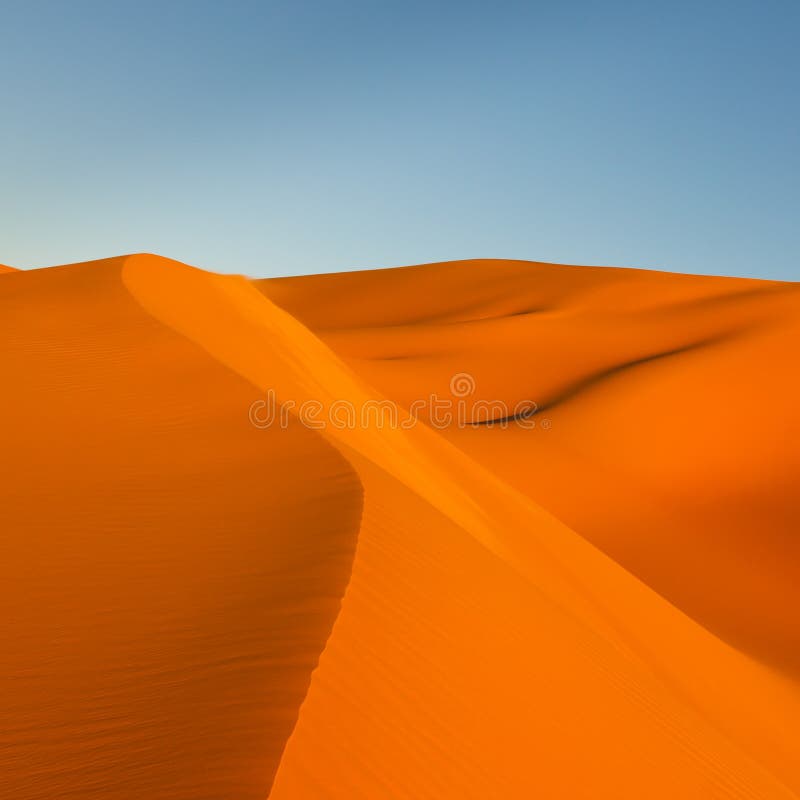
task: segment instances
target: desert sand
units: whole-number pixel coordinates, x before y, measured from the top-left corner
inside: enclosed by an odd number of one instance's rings
[[[800,377],[800,289],[796,284],[648,271],[485,260],[270,280],[218,275],[157,256],[136,255],[34,270],[0,270],[0,349],[3,436],[0,693],[0,797],[18,800],[389,798],[795,798],[800,796]],[[297,409],[312,402],[318,419],[332,420],[343,402],[356,410],[379,402],[398,410],[397,425],[360,417],[356,425],[312,425]],[[270,393],[294,408],[282,426],[253,424],[252,407]],[[467,410],[470,422],[443,424],[415,403],[434,395]],[[487,424],[520,405],[535,411],[523,424]]]

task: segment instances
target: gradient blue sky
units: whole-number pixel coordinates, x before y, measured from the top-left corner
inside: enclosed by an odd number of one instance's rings
[[[442,2],[342,0],[338,2],[0,1],[0,262],[18,266],[41,266],[140,251],[155,252],[214,270],[276,276],[484,256],[653,268],[800,280],[800,1],[669,2]]]

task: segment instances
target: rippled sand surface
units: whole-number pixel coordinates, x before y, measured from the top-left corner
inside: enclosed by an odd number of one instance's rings
[[[800,792],[800,378],[800,288],[790,283],[490,260],[269,280],[217,275],[156,256],[138,255],[29,271],[0,268],[0,349],[3,475],[0,479],[0,796],[3,800],[311,798],[793,798]],[[373,404],[396,409],[394,421],[371,415],[340,425],[342,407],[359,411]],[[269,426],[252,412],[267,400],[292,410]],[[448,421],[432,411],[432,396],[455,413]],[[502,412],[524,407],[524,424]],[[300,413],[313,405],[317,425]]]

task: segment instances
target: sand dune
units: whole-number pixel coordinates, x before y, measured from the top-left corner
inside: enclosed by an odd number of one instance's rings
[[[0,355],[4,376],[4,479],[3,638],[9,645],[0,656],[0,797],[171,798],[792,798],[800,793],[800,663],[797,530],[800,526],[796,354],[800,345],[800,290],[793,284],[517,262],[481,261],[263,281],[207,273],[157,256],[142,255],[5,275],[0,286]],[[437,423],[427,408],[410,424],[415,402],[432,394],[460,402],[484,424],[498,408],[536,402],[533,426]],[[328,421],[342,404],[397,403],[399,423],[310,426],[297,416],[304,400]],[[252,425],[251,408],[270,392],[295,406],[284,425]],[[467,383],[454,395],[454,375]]]

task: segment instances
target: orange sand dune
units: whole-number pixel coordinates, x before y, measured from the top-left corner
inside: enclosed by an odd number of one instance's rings
[[[800,294],[793,284],[486,260],[266,281],[214,275],[153,255],[7,274],[0,287],[0,358],[4,376],[4,607],[0,669],[0,797],[32,798],[793,798],[800,792],[800,675],[796,532],[800,526],[796,354],[800,345]],[[483,423],[507,408],[538,406],[528,425],[442,424],[429,409],[414,410],[431,392]],[[331,424],[343,406],[400,408],[392,425],[372,415],[347,425]],[[252,414],[272,393],[291,408],[282,425]]]

